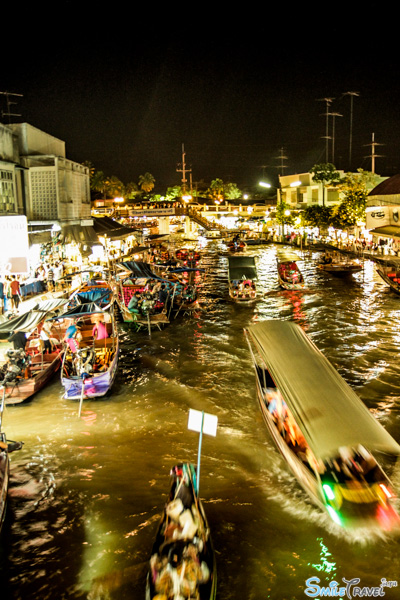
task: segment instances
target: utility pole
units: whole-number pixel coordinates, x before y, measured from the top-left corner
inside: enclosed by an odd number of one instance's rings
[[[278,168],[280,169],[280,176],[283,176],[284,174],[284,169],[288,167],[285,164],[284,166],[284,161],[288,159],[288,157],[284,155],[284,150],[282,147],[280,150],[280,153],[278,157],[276,157],[280,162],[280,164]]]
[[[352,163],[352,146],[353,124],[353,103],[354,97],[357,97],[361,95],[357,92],[347,92],[342,95],[346,95],[350,96],[350,130],[349,151],[349,168],[351,171]]]
[[[176,171],[182,173],[182,187],[184,194],[186,191],[186,185],[187,181],[186,177],[186,173],[191,173],[191,169],[186,169],[185,156],[186,156],[184,148],[184,144],[182,144],[182,163],[177,166],[182,168],[177,168]]]
[[[372,140],[371,144],[366,145],[371,147],[371,155],[370,155],[365,158],[371,158],[371,171],[374,175],[375,173],[375,159],[379,157],[382,157],[382,155],[377,155],[375,151],[377,145],[383,145],[376,142],[375,141],[375,137],[373,132],[372,135]]]
[[[11,110],[11,105],[16,104],[16,102],[14,102],[9,98],[12,97],[23,97],[23,95],[21,94],[13,93],[9,92],[5,91],[7,92],[0,92],[0,95],[4,95],[6,98],[7,108],[7,112],[2,111],[2,117],[7,116],[8,116],[8,121],[10,125],[11,123],[11,117],[19,117],[22,115],[20,114],[12,113]]]
[[[324,137],[325,137],[326,141],[326,163],[330,162],[329,161],[329,138],[330,140],[329,133],[329,115],[331,114],[329,108],[332,103],[334,99],[335,98],[321,98],[323,99],[319,99],[319,101],[324,101],[326,104],[326,112],[322,115],[326,117],[326,133]]]
[[[331,112],[333,113],[329,113],[329,116],[332,116],[332,163],[334,163],[335,159],[335,117],[341,117],[344,115],[340,115],[342,114]]]

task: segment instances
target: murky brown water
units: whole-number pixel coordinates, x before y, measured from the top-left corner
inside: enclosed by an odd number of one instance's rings
[[[257,404],[253,371],[242,328],[256,320],[275,318],[297,320],[393,436],[400,441],[400,405],[399,320],[400,298],[392,294],[376,274],[373,262],[366,262],[365,271],[347,282],[315,271],[316,253],[299,262],[309,286],[306,294],[279,291],[276,276],[276,245],[249,250],[258,256],[259,277],[266,296],[253,308],[236,307],[227,301],[227,259],[219,255],[220,245],[208,243],[205,264],[210,270],[202,290],[203,310],[193,318],[178,320],[162,332],[138,335],[121,324],[121,357],[118,380],[111,397],[86,403],[79,420],[77,402],[65,401],[57,378],[27,405],[6,408],[3,424],[9,438],[26,442],[22,451],[13,455],[8,517],[2,533],[0,553],[0,600],[123,599],[143,599],[147,563],[168,488],[170,467],[181,460],[197,461],[198,434],[187,430],[188,410],[193,407],[219,416],[218,437],[203,437],[200,490],[212,531],[218,564],[218,599],[223,600],[305,599],[306,580],[316,575],[324,586],[333,580],[360,578],[360,586],[378,586],[382,579],[399,582],[397,588],[385,588],[386,599],[400,598],[400,540],[395,535],[368,530],[349,533],[339,529],[310,502],[276,451],[266,429]],[[400,493],[400,476],[394,480]]]

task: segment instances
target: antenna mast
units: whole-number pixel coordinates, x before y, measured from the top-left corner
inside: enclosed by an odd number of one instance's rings
[[[21,114],[13,113],[11,111],[11,105],[17,104],[15,103],[17,102],[12,101],[10,97],[23,97],[23,95],[21,94],[13,93],[9,92],[5,91],[7,92],[0,92],[0,95],[4,95],[6,98],[7,107],[7,111],[2,111],[2,117],[7,116],[8,116],[8,123],[11,124],[11,117],[21,117]]]

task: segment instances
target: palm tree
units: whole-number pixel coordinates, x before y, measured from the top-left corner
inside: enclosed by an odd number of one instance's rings
[[[144,175],[140,175],[139,178],[139,185],[143,191],[147,193],[152,191],[154,189],[155,183],[155,178],[150,173],[146,172]]]

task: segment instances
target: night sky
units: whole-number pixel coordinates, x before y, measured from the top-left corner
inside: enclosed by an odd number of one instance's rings
[[[219,178],[237,183],[241,188],[256,186],[260,179],[276,180],[280,164],[278,157],[283,150],[286,175],[307,171],[316,163],[325,161],[326,98],[334,98],[330,111],[343,115],[335,118],[335,161],[330,140],[328,159],[341,169],[371,168],[371,140],[374,132],[377,149],[376,171],[383,176],[400,172],[400,88],[397,19],[379,12],[379,3],[363,3],[357,14],[348,12],[345,5],[321,9],[322,5],[307,4],[296,10],[284,4],[259,8],[241,6],[241,10],[219,16],[218,5],[183,5],[162,9],[152,6],[120,4],[119,0],[102,8],[93,2],[44,2],[15,15],[15,7],[2,9],[2,59],[0,63],[0,91],[23,94],[11,108],[22,116],[11,120],[27,122],[65,141],[68,158],[79,162],[90,161],[94,167],[127,183],[150,171],[156,179],[156,191],[164,192],[167,186],[179,184],[182,175],[177,170],[183,143],[194,183]],[[354,99],[352,150],[352,166],[349,160],[350,132],[350,97],[345,92],[358,92]],[[0,96],[1,109],[5,110],[4,96]]]

